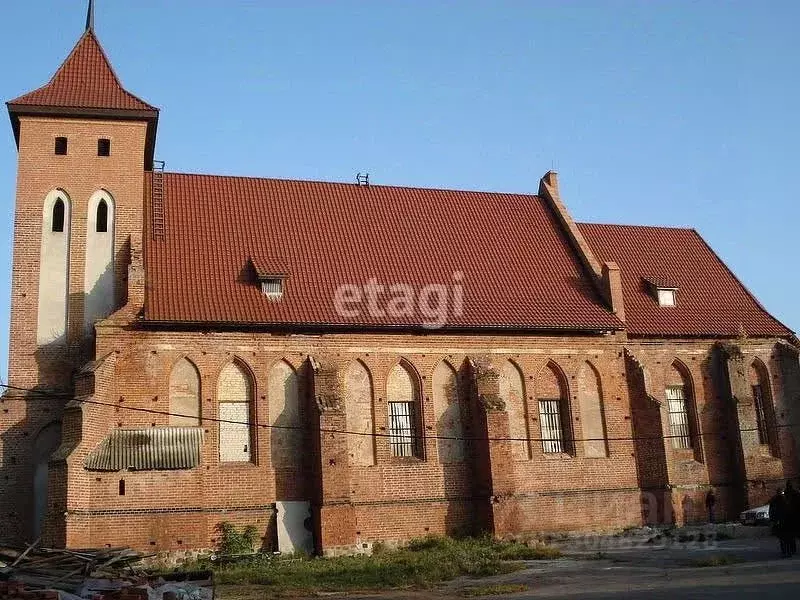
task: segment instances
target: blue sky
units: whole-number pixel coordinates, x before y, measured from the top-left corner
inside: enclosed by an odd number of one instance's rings
[[[96,31],[126,88],[161,108],[157,154],[174,171],[352,181],[358,171],[368,171],[374,183],[536,193],[539,177],[551,167],[559,171],[562,195],[575,218],[585,221],[690,226],[696,228],[767,308],[792,329],[800,328],[797,234],[800,215],[796,181],[800,127],[800,52],[796,35],[800,3],[737,1],[467,1],[409,0],[351,1],[139,0],[132,2],[97,0]],[[7,101],[46,82],[83,32],[85,0],[30,0],[5,3],[0,29],[0,98]],[[0,377],[6,374],[16,152],[9,124],[0,145]]]

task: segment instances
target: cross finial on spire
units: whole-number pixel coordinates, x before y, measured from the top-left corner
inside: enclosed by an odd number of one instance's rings
[[[94,31],[94,0],[89,0],[86,23],[86,31]]]

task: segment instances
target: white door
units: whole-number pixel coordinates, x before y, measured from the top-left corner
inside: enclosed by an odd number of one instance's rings
[[[313,533],[311,527],[311,512],[310,501],[276,501],[278,549],[281,553],[288,554],[298,552],[303,552],[310,554],[314,552]]]

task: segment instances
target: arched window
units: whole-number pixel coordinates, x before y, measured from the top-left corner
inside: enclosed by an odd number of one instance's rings
[[[33,452],[33,466],[34,470],[33,489],[33,535],[38,537],[47,514],[48,496],[48,462],[51,454],[57,450],[61,443],[62,428],[60,422],[53,422],[44,427],[35,438]]]
[[[387,381],[387,395],[389,430],[389,438],[392,455],[400,457],[422,457],[422,446],[420,436],[420,422],[419,392],[417,379],[410,366],[404,362],[400,362],[390,371]]]
[[[100,233],[104,233],[108,231],[108,206],[105,200],[100,200],[97,207],[96,222],[96,232]]]
[[[513,441],[511,441],[512,455],[515,460],[528,460],[530,456],[530,449],[527,404],[523,376],[518,366],[509,360],[506,360],[500,369],[499,378],[499,391],[501,398],[505,403],[509,421],[509,434]]]
[[[53,205],[52,216],[52,232],[64,232],[65,220],[65,205],[63,199],[59,197]]]
[[[764,364],[758,358],[750,364],[749,377],[753,398],[753,406],[755,413],[756,427],[759,444],[769,447],[770,453],[774,456],[779,456],[779,450],[774,408],[770,391],[768,372]]]
[[[366,366],[359,361],[352,361],[345,372],[344,381],[346,424],[347,431],[363,434],[346,436],[351,464],[358,466],[369,466],[375,464],[374,422],[373,415],[373,388],[371,378]]]
[[[200,422],[200,376],[194,364],[185,357],[175,364],[170,375],[169,386],[169,405],[170,411],[169,424],[176,426],[198,426]]]
[[[66,342],[67,318],[69,311],[69,270],[71,220],[71,201],[68,194],[63,189],[53,189],[46,195],[42,208],[42,220],[40,246],[40,267],[38,272],[39,284],[37,326],[37,342],[40,346],[48,344],[61,344]]]
[[[540,373],[537,379],[536,386],[540,417],[542,444],[544,453],[572,453],[572,447],[570,430],[568,394],[561,371],[553,362],[549,362]]]
[[[225,366],[219,376],[218,382],[219,424],[219,452],[220,462],[251,462],[252,452],[251,416],[253,397],[253,385],[252,378],[242,365],[232,362]]]
[[[301,402],[300,383],[297,372],[286,360],[281,360],[272,367],[269,376],[269,413],[271,460],[273,468],[284,468],[299,469],[303,467],[304,444],[304,424],[303,411]]]
[[[672,447],[676,449],[693,449],[695,445],[695,439],[696,435],[693,408],[693,400],[691,396],[691,385],[689,376],[685,369],[679,362],[675,361],[669,369],[665,393],[669,423],[669,433]]]
[[[462,404],[460,398],[457,373],[450,364],[443,360],[437,366],[433,375],[433,401],[436,420],[436,428],[439,463],[443,464],[464,462],[465,446],[463,433]]]
[[[599,374],[591,363],[587,361],[581,367],[578,379],[578,390],[580,410],[584,441],[583,446],[586,457],[604,457],[608,455],[601,383]]]

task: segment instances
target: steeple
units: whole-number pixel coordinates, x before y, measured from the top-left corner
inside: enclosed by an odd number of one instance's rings
[[[94,31],[94,0],[89,0],[86,22],[86,31]]]
[[[85,31],[71,52],[47,84],[7,103],[17,144],[19,144],[19,117],[26,115],[41,115],[95,119],[104,118],[148,121],[148,141],[144,163],[149,167],[152,163],[158,115],[158,109],[135,96],[123,88],[94,32],[94,0],[89,0]]]

